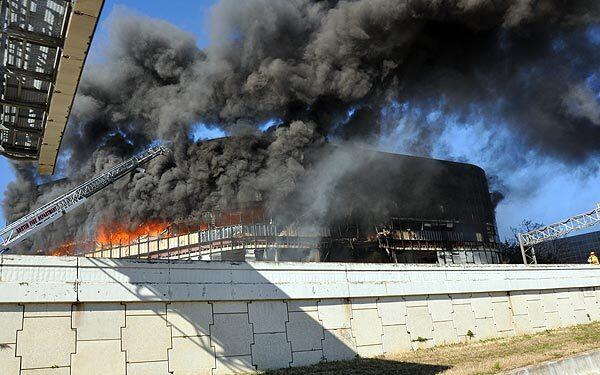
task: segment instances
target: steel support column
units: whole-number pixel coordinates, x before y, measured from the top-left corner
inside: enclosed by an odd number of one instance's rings
[[[29,102],[10,99],[0,99],[0,105],[9,106],[20,108],[29,109],[34,109],[44,111],[48,108],[46,103],[33,102]]]
[[[38,33],[29,31],[14,27],[8,26],[2,31],[10,38],[23,40],[29,43],[34,44],[41,46],[53,48],[58,48],[62,46],[62,41],[61,39]]]
[[[0,67],[0,72],[9,75],[14,75],[23,77],[27,77],[42,81],[53,82],[53,74],[32,71],[12,66],[6,66],[1,68]]]

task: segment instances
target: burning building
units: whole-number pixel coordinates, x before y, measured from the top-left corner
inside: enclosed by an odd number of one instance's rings
[[[275,206],[259,197],[232,207],[221,207],[171,223],[160,222],[148,223],[132,231],[116,226],[100,228],[96,242],[84,254],[89,257],[126,257],[215,260],[314,261],[468,264],[499,263],[494,211],[485,172],[475,165],[350,148],[328,146],[321,150],[316,160],[329,160],[332,164],[325,167],[314,164],[311,168],[320,172],[306,175],[320,182],[311,181],[311,185],[300,185]]]
[[[96,236],[89,255],[199,258],[351,260],[458,263],[488,263],[497,261],[493,209],[483,171],[469,165],[358,151],[316,157],[313,151],[328,140],[391,145],[417,155],[444,154],[463,131],[477,138],[472,152],[481,153],[500,183],[517,170],[527,171],[538,157],[585,169],[597,159],[599,132],[596,74],[600,54],[596,29],[600,8],[590,1],[501,2],[345,1],[309,1],[279,2],[220,0],[210,13],[210,44],[200,49],[194,36],[167,22],[115,11],[104,57],[99,64],[86,64],[66,128],[66,117],[52,122],[52,100],[47,125],[44,137],[55,134],[64,156],[60,168],[72,182],[43,191],[37,187],[45,178],[30,163],[12,162],[16,178],[7,188],[2,206],[7,221],[14,221],[153,142],[169,142],[173,156],[148,164],[148,173],[135,172],[54,223],[41,235],[30,237],[21,252],[43,250]],[[34,147],[27,153],[53,169],[57,142],[19,141],[12,145]],[[194,142],[199,123],[239,137],[235,142]],[[26,131],[34,134],[43,124],[36,120]],[[279,125],[267,136],[264,130],[268,123]],[[54,150],[50,162],[44,156],[44,147]],[[255,217],[244,213],[249,209],[263,212]],[[28,68],[17,64],[9,75]],[[42,67],[31,76],[52,72]],[[237,222],[223,220],[237,212]],[[261,140],[242,136],[260,134]],[[70,244],[60,251],[70,253]]]

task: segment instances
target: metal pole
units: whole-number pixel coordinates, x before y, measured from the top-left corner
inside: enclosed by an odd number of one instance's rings
[[[526,265],[528,264],[527,259],[523,242],[522,234],[520,233],[519,232],[518,237],[519,243],[523,260],[524,264]]]
[[[534,246],[531,246],[530,250],[531,254],[531,258],[532,260],[531,264],[537,264],[537,258],[535,253],[535,249]]]

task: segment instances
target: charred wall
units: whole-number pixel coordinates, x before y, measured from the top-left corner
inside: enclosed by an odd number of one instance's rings
[[[486,241],[495,240],[495,233],[487,233],[488,225],[494,226],[495,218],[485,172],[475,165],[395,154],[367,151],[360,151],[356,157],[367,159],[361,166],[340,180],[339,198],[332,208],[336,211],[335,216],[344,211],[351,213],[353,218],[359,220],[363,224],[385,224],[392,218],[399,219],[425,219],[429,221],[447,221],[456,222],[457,229],[469,234],[481,233]]]
[[[499,263],[496,247],[497,235],[494,210],[484,170],[475,165],[373,151],[349,147],[325,147],[317,157],[318,160],[350,160],[349,163],[333,163],[346,166],[343,172],[332,168],[324,173],[339,174],[339,178],[332,179],[329,187],[322,221],[316,223],[329,228],[331,235],[328,239],[322,259],[333,261],[390,261],[412,263]],[[313,204],[305,198],[312,195],[303,190],[291,195],[288,203],[291,208],[287,211],[295,214],[305,212],[303,205]],[[319,200],[318,196],[313,191],[313,200]]]

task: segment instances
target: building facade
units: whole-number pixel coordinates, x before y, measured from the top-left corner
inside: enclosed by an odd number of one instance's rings
[[[353,157],[360,161],[330,182],[327,206],[320,220],[308,223],[291,215],[279,215],[269,210],[264,202],[250,202],[239,207],[220,209],[167,226],[163,231],[113,243],[94,244],[84,254],[89,257],[148,258],[223,260],[354,262],[436,263],[443,264],[484,264],[499,263],[498,244],[494,210],[485,173],[481,168],[468,164],[363,150],[345,150],[330,146],[325,152],[336,153],[335,157]],[[306,204],[306,191],[290,193],[285,211],[294,214],[301,212]]]
[[[600,231],[595,232],[587,233],[569,237],[558,239],[544,243],[539,244],[535,246],[536,257],[539,263],[552,264],[581,264],[586,263],[590,252],[593,251],[600,255]]]

